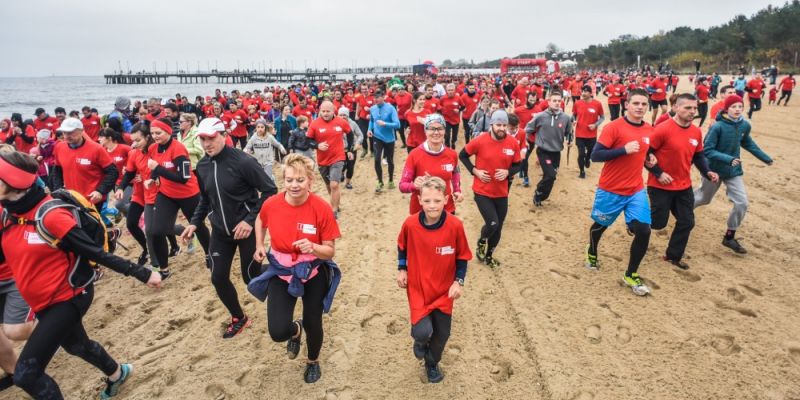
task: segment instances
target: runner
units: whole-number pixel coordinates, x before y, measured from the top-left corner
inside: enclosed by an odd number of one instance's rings
[[[612,83],[604,88],[603,92],[606,93],[611,122],[615,120],[620,116],[621,103],[625,97],[626,91],[625,85],[621,84],[619,76],[615,75],[612,78]]]
[[[144,181],[145,189],[157,184],[158,190],[153,209],[153,216],[150,228],[152,236],[153,254],[159,266],[162,279],[168,278],[171,274],[168,261],[169,250],[167,244],[167,236],[175,234],[175,223],[179,209],[187,219],[191,218],[201,198],[196,177],[191,170],[191,165],[185,146],[172,138],[172,131],[168,121],[154,119],[150,124],[151,133],[154,143],[149,146],[147,154],[148,158],[147,167],[151,171],[150,178]],[[205,252],[208,262],[209,231],[205,225],[199,225],[197,231],[198,239]]]
[[[742,147],[767,165],[773,165],[773,159],[760,149],[750,135],[751,127],[750,123],[742,118],[744,107],[742,98],[736,95],[730,95],[725,100],[725,108],[717,118],[717,122],[708,130],[703,144],[705,156],[708,158],[711,170],[718,174],[719,179],[716,183],[704,178],[700,186],[694,193],[694,208],[709,204],[722,183],[726,185],[726,193],[733,206],[727,221],[727,230],[721,244],[740,254],[746,254],[746,250],[735,237],[736,232],[740,226],[748,208],[748,198],[744,184],[740,153]]]
[[[464,108],[464,104],[460,96],[456,95],[456,89],[455,84],[451,83],[446,85],[446,95],[440,98],[441,115],[443,116],[446,122],[445,145],[454,150],[458,137],[459,126],[461,119],[460,113]]]
[[[558,90],[550,92],[548,109],[535,115],[525,128],[526,133],[531,134],[536,133],[535,143],[537,159],[542,169],[543,176],[537,185],[533,198],[533,202],[536,207],[541,207],[543,201],[548,199],[552,190],[561,161],[561,152],[564,148],[565,140],[568,146],[572,146],[573,134],[571,118],[561,110],[562,92]],[[588,89],[591,96],[591,89],[585,86],[584,92]],[[579,106],[580,102],[575,104],[574,109]]]
[[[472,127],[468,124],[479,105],[482,96],[477,92],[475,84],[471,79],[466,86],[466,91],[461,95],[461,99],[464,106],[461,116],[465,134],[465,144],[471,140],[472,136]]]
[[[787,106],[792,93],[793,89],[796,85],[796,80],[793,76],[793,74],[788,74],[788,76],[782,79],[778,87],[781,92],[781,95],[777,102],[778,107],[781,101],[785,99],[784,106]]]
[[[684,270],[689,268],[688,264],[682,260],[691,231],[694,226],[694,197],[692,189],[691,172],[692,163],[706,177],[714,183],[718,182],[718,175],[709,169],[708,162],[703,153],[702,133],[699,127],[692,125],[698,106],[697,98],[689,94],[679,94],[673,108],[676,113],[673,118],[655,127],[650,138],[650,151],[654,153],[660,164],[651,167],[647,185],[651,208],[652,229],[660,230],[666,228],[671,213],[676,221],[663,259]]]
[[[180,116],[178,123],[179,129],[176,137],[180,143],[186,147],[193,170],[196,168],[199,159],[203,157],[204,153],[203,149],[197,136],[197,129],[198,121],[196,115],[187,113],[185,113]]]
[[[345,152],[344,135],[351,132],[349,124],[341,119],[334,116],[333,104],[329,101],[323,101],[320,107],[319,117],[310,124],[307,137],[317,143],[316,150],[317,164],[321,175],[331,199],[331,205],[334,211],[334,215],[338,218],[341,190],[340,186],[343,176],[343,170],[346,158]]]
[[[423,144],[408,155],[403,169],[399,186],[402,193],[412,193],[409,205],[409,214],[415,214],[423,209],[419,201],[419,191],[426,177],[433,176],[441,178],[445,183],[446,187],[445,194],[447,198],[444,210],[455,215],[455,203],[460,203],[463,199],[460,184],[460,174],[458,166],[458,155],[454,150],[445,146],[443,133],[446,128],[446,122],[440,114],[429,114],[425,120],[425,131],[427,139]]]
[[[262,119],[255,121],[255,133],[250,139],[244,149],[244,153],[253,155],[262,169],[273,183],[274,181],[274,173],[273,169],[275,150],[276,148],[281,155],[287,154],[287,150],[274,138],[274,127]],[[302,127],[304,123],[308,124],[306,118],[302,116],[298,119],[298,124]],[[209,122],[205,127],[205,132],[217,132],[212,129],[207,129],[213,126],[213,122]],[[306,121],[300,122],[300,118]],[[205,153],[208,154],[207,148]]]
[[[631,246],[628,267],[623,277],[623,282],[631,288],[634,294],[642,296],[649,294],[650,290],[641,279],[637,271],[649,245],[651,215],[644,187],[641,170],[647,158],[651,165],[655,163],[655,156],[648,157],[649,138],[652,133],[652,127],[643,121],[648,105],[648,96],[646,91],[639,89],[629,91],[626,116],[610,123],[605,126],[592,153],[592,162],[606,162],[601,172],[591,215],[594,222],[589,231],[590,240],[586,253],[586,267],[594,271],[599,270],[598,253],[598,246],[603,233],[614,222],[621,212],[625,212],[625,221],[634,238]]]
[[[369,129],[369,110],[374,103],[374,97],[369,92],[367,84],[361,84],[359,94],[355,97],[356,111],[356,117],[355,119],[359,126],[362,132],[367,132]],[[360,158],[365,158],[368,153],[374,153],[373,142],[372,138],[364,138],[363,151]]]
[[[423,143],[426,137],[424,125],[425,118],[432,113],[425,108],[425,100],[424,93],[420,92],[416,92],[413,96],[413,106],[405,115],[408,124],[407,145],[407,152],[410,154],[415,148]]]
[[[367,135],[372,141],[375,155],[374,160],[374,166],[378,183],[374,192],[379,193],[383,190],[384,184],[381,160],[386,159],[388,166],[388,189],[392,190],[396,187],[393,181],[394,161],[395,130],[400,127],[396,109],[390,104],[385,104],[385,95],[382,89],[377,89],[374,93],[375,104],[369,110],[369,122]]]
[[[598,129],[604,121],[604,113],[602,105],[598,100],[593,99],[590,86],[583,86],[581,94],[582,100],[575,103],[573,107],[573,118],[575,125],[576,146],[578,151],[577,162],[580,170],[578,178],[585,179],[585,168],[589,168],[591,164],[591,154],[596,142]],[[617,89],[613,89],[613,84],[606,89],[612,90],[615,94]],[[619,104],[617,104],[617,114],[619,111]],[[611,101],[611,97],[609,97],[609,102]]]
[[[81,121],[75,118],[66,118],[59,128],[64,140],[58,143],[54,149],[55,163],[53,170],[53,185],[55,189],[64,188],[77,191],[95,205],[101,205],[106,196],[114,187],[119,175],[119,171],[107,150],[97,143],[86,139]]]
[[[307,383],[315,383],[321,376],[319,357],[323,339],[322,313],[328,313],[342,273],[331,260],[335,254],[335,242],[341,235],[331,206],[320,197],[311,192],[314,172],[314,161],[298,154],[287,155],[283,175],[284,191],[264,202],[255,224],[256,240],[256,250],[254,258],[258,262],[268,261],[268,270],[248,284],[248,290],[262,301],[269,297],[267,304],[268,331],[274,342],[287,342],[287,352],[290,359],[295,359],[299,353],[303,330],[306,334],[307,359],[303,380]],[[292,320],[298,296],[303,300],[303,319]],[[268,229],[271,249],[267,251],[264,246],[265,233]],[[334,106],[327,101],[322,103],[322,109]]]
[[[747,118],[752,120],[752,115],[753,113],[761,110],[762,104],[762,98],[764,94],[764,90],[767,86],[763,80],[761,75],[757,74],[754,79],[750,80],[747,84],[745,90],[748,95],[748,100],[750,105]]]
[[[350,113],[348,107],[339,107],[337,116],[348,123],[351,129],[351,133],[346,134],[347,142],[345,169],[345,188],[349,190],[353,189],[351,182],[354,174],[354,170],[357,157],[358,149],[361,148],[364,138],[359,126],[355,121],[350,118]]]
[[[652,110],[651,121],[651,125],[654,125],[660,111],[662,114],[667,112],[667,102],[666,83],[662,74],[656,73],[655,78],[647,85],[647,89],[650,93],[650,106]]]
[[[698,103],[698,110],[696,118],[700,118],[700,123],[697,125],[701,128],[707,117],[708,111],[708,102],[710,94],[710,91],[707,78],[705,77],[700,77],[697,81],[697,85],[695,91]]]
[[[501,263],[492,256],[500,240],[504,221],[508,211],[508,178],[519,172],[521,159],[517,139],[507,134],[508,118],[507,113],[502,110],[498,110],[491,115],[490,132],[477,137],[462,149],[458,157],[469,172],[474,176],[473,183],[473,190],[478,208],[484,221],[477,247],[477,258],[492,268],[498,267]],[[475,164],[469,159],[475,155]]]
[[[400,127],[398,130],[404,149],[407,146],[406,141],[406,136],[405,131],[408,126],[408,122],[405,116],[407,111],[410,110],[413,105],[413,96],[407,89],[405,85],[399,84],[393,85],[393,92],[396,88],[398,91],[394,98],[395,104],[397,109],[398,117],[400,121]]]
[[[190,240],[199,226],[204,225],[207,216],[212,226],[209,249],[211,280],[221,301],[231,315],[231,320],[223,334],[223,339],[233,338],[252,323],[240,306],[236,289],[230,279],[231,267],[237,247],[239,251],[242,278],[245,284],[261,272],[261,264],[252,260],[256,247],[256,240],[253,229],[258,213],[265,199],[277,193],[275,183],[256,159],[237,149],[226,146],[224,124],[215,117],[203,121],[196,132],[206,154],[197,165],[197,177],[201,192],[201,198],[188,225],[181,236],[184,241]],[[257,135],[265,135],[266,122],[260,119],[257,123]],[[259,140],[255,134],[245,149],[250,148]],[[272,151],[269,147],[265,153],[272,155]]]
[[[0,265],[5,261],[12,272],[21,295],[36,314],[38,322],[22,350],[13,375],[14,384],[36,399],[63,399],[58,384],[44,372],[60,346],[69,354],[81,358],[99,369],[107,376],[106,387],[101,393],[101,400],[115,396],[133,371],[132,364],[118,364],[100,344],[89,339],[81,321],[93,299],[93,271],[86,275],[86,279],[81,279],[82,273],[74,274],[71,264],[76,254],[96,262],[127,276],[132,276],[151,287],[159,289],[161,282],[159,275],[133,263],[103,251],[83,229],[77,227],[75,217],[65,208],[51,208],[40,223],[59,243],[56,249],[37,234],[37,227],[25,221],[32,221],[43,204],[52,198],[39,186],[34,184],[38,167],[34,159],[21,153],[0,152],[0,202],[8,214],[0,240]],[[79,262],[78,273],[92,268]]]
[[[729,85],[726,85],[720,88],[720,100],[715,103],[711,108],[710,114],[711,118],[711,123],[709,127],[713,126],[721,112],[725,109],[725,101],[729,96],[737,94],[734,87]]]
[[[398,268],[397,285],[406,289],[410,309],[411,335],[414,339],[413,352],[416,358],[425,361],[425,369],[429,383],[440,383],[444,377],[438,365],[450,334],[454,301],[461,297],[468,263],[472,258],[463,224],[458,218],[443,211],[448,200],[446,181],[436,176],[420,177],[419,187],[420,195],[416,199],[422,209],[406,218],[398,237]]]

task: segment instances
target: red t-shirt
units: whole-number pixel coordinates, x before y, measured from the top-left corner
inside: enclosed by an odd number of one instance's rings
[[[607,101],[609,105],[613,105],[620,104],[626,93],[625,86],[619,83],[613,84],[607,86],[604,90],[608,97],[608,101]]]
[[[40,238],[34,225],[14,225],[7,227],[2,236],[2,246],[7,265],[11,269],[19,292],[34,312],[39,312],[51,305],[68,300],[83,291],[82,289],[72,289],[67,280],[68,272],[75,260],[72,255],[59,249],[53,248]],[[64,209],[55,209],[48,213],[43,222],[45,227],[58,239],[62,239],[76,224],[72,214]],[[33,221],[36,212],[41,204],[53,198],[48,195],[39,204],[20,216]]]
[[[666,92],[666,82],[662,79],[654,79],[649,83],[649,87],[654,90],[650,94],[650,99],[654,101],[661,101],[666,100],[667,93]],[[659,89],[661,91],[655,91]]]
[[[306,136],[320,144],[325,142],[329,145],[328,149],[324,151],[318,148],[316,152],[317,161],[320,166],[330,166],[337,162],[346,160],[344,149],[344,135],[352,131],[348,123],[340,118],[334,118],[330,121],[326,121],[322,118],[318,118],[310,123]]]
[[[81,121],[84,127],[84,131],[86,135],[94,141],[98,141],[98,136],[99,132],[102,128],[101,122],[100,118],[92,114],[88,118],[86,117],[81,118]]]
[[[126,165],[129,154],[131,150],[130,146],[119,144],[112,151],[108,151],[109,155],[110,156],[118,171],[119,175],[116,183],[118,186],[121,182],[124,175],[124,168]]]
[[[445,96],[440,98],[439,101],[440,101],[441,113],[445,120],[448,124],[455,125],[460,123],[460,116],[459,114],[462,107],[463,109],[463,103],[460,97],[454,94],[453,97]]]
[[[30,149],[37,146],[36,136],[37,132],[35,128],[31,125],[27,125],[26,129],[24,129],[22,133],[15,136],[14,143],[16,150],[23,153],[28,154],[30,153]],[[34,138],[32,142],[28,143],[22,139],[23,135],[30,138]]]
[[[397,108],[398,115],[400,120],[405,120],[405,113],[411,109],[413,97],[410,93],[406,92],[405,96],[402,95],[402,93],[398,93],[394,98]]]
[[[408,122],[410,131],[406,140],[407,147],[416,147],[422,144],[426,139],[426,135],[423,123],[419,122],[418,118],[423,118],[432,113],[424,108],[421,112],[417,113],[412,110],[408,110],[405,115],[405,117]]]
[[[468,120],[473,114],[479,106],[481,96],[480,96],[478,92],[471,96],[469,94],[465,93],[461,95],[461,99],[463,104],[465,108],[462,114],[462,118]]]
[[[269,232],[271,248],[279,252],[289,254],[297,252],[292,243],[304,238],[316,244],[320,244],[324,241],[332,241],[342,236],[331,207],[325,200],[313,193],[309,193],[308,199],[300,206],[291,205],[285,201],[286,192],[282,192],[277,195],[272,196],[265,201],[259,213],[262,224]]]
[[[435,98],[430,98],[432,99],[426,99],[424,104],[424,108],[432,113],[440,113],[441,111],[441,105],[439,99]]]
[[[163,152],[159,152],[159,145],[156,143],[151,144],[148,150],[148,157],[158,162],[159,166],[171,172],[177,172],[178,169],[175,160],[180,157],[185,157],[188,163],[189,157],[188,152],[183,144],[174,139],[170,139],[169,145]],[[195,175],[191,172],[191,168],[186,169],[190,175],[189,180],[185,183],[179,183],[163,177],[158,178],[159,182],[158,191],[169,198],[176,199],[182,199],[191,197],[199,193],[199,186]]]
[[[442,178],[446,184],[446,190],[445,194],[449,196],[444,210],[451,213],[455,211],[455,204],[452,195],[452,182],[453,174],[458,165],[458,157],[455,150],[445,147],[441,153],[435,154],[430,154],[421,146],[410,152],[405,163],[404,170],[411,170],[415,178],[426,174]],[[409,213],[414,214],[422,210],[419,200],[419,191],[415,189],[412,193],[409,205]]]
[[[792,77],[786,77],[780,81],[781,90],[784,91],[792,91],[794,87],[796,84],[796,79]]]
[[[292,113],[293,116],[297,117],[301,116],[301,115],[306,117],[310,122],[313,118],[314,110],[311,106],[307,106],[304,108],[299,105],[298,105],[293,108]]]
[[[84,143],[79,147],[75,149],[70,148],[66,142],[58,142],[54,149],[55,165],[61,166],[64,185],[66,189],[74,190],[88,198],[89,194],[96,190],[102,181],[104,175],[103,170],[114,162],[113,161],[107,150],[97,143],[89,140],[84,140]]]
[[[148,156],[139,149],[133,149],[129,154],[125,168],[126,172],[133,172],[141,178],[141,182],[132,182],[133,189],[131,201],[141,205],[150,205],[155,204],[155,199],[158,192],[158,186],[152,185],[149,189],[145,189],[143,182],[150,178],[151,172],[147,166]]]
[[[531,86],[525,86],[517,85],[512,92],[511,99],[514,101],[514,105],[518,105],[525,104],[528,95],[531,91]]]
[[[747,88],[749,89],[748,94],[749,99],[757,99],[761,98],[762,93],[766,85],[762,80],[758,79],[753,79],[747,83]]]
[[[508,184],[507,179],[499,181],[494,178],[495,170],[502,169],[508,170],[513,163],[521,162],[519,146],[517,139],[513,136],[507,134],[505,138],[501,140],[496,140],[491,133],[484,133],[469,142],[464,148],[469,155],[475,155],[475,168],[486,171],[492,180],[484,184],[476,175],[473,180],[473,192],[491,198],[499,198],[508,196]]]
[[[514,109],[514,113],[519,119],[519,127],[524,129],[531,120],[536,113],[539,112],[536,104],[532,108],[528,108],[526,103],[525,105],[519,106]]]
[[[658,166],[673,178],[673,182],[667,185],[660,184],[653,173],[649,173],[647,185],[651,187],[675,191],[691,188],[692,184],[690,172],[694,155],[703,151],[702,131],[692,123],[686,129],[677,124],[671,117],[669,120],[655,127],[650,137],[650,147],[655,150],[655,155],[658,161]]]
[[[716,102],[711,108],[709,116],[711,120],[711,125],[710,123],[709,127],[713,125],[716,121],[716,118],[720,112],[724,110],[725,101],[723,100],[719,100],[721,101]]]
[[[708,102],[710,92],[710,88],[703,84],[699,84],[701,85],[697,85],[695,89],[697,98],[699,102],[706,103]]]
[[[242,110],[236,110],[238,111],[229,113],[231,120],[235,122],[236,126],[231,132],[231,136],[238,137],[247,137],[247,128],[246,124],[248,120],[247,114]]]
[[[358,119],[365,119],[363,120],[369,119],[369,109],[374,103],[374,97],[371,95],[367,96],[359,95],[356,100],[360,108],[358,115]]]
[[[60,124],[57,118],[50,116],[44,120],[40,120],[37,118],[33,120],[33,126],[36,132],[43,129],[46,129],[50,131],[54,134],[56,129]]]
[[[656,120],[654,126],[654,127],[659,125],[668,120],[672,118],[672,114],[671,116],[669,111],[660,115],[659,116]]]
[[[596,138],[598,132],[597,127],[593,130],[589,129],[588,125],[596,123],[600,117],[604,115],[602,104],[597,100],[593,99],[588,102],[581,100],[576,101],[573,108],[573,115],[576,117],[577,121],[575,129],[575,138],[587,138],[591,139]]]
[[[637,140],[641,146],[637,153],[627,154],[605,162],[600,177],[598,187],[606,191],[620,195],[628,196],[638,192],[644,188],[642,171],[649,147],[649,139],[653,129],[649,124],[644,123],[640,126],[636,126],[630,123],[624,117],[611,122],[604,127],[597,142],[609,149],[624,147],[626,143]]]
[[[463,223],[453,215],[446,215],[442,226],[434,230],[427,229],[420,222],[419,212],[407,217],[402,226],[397,240],[398,248],[406,252],[408,279],[407,292],[412,324],[416,324],[433,310],[439,310],[448,315],[452,314],[454,300],[448,297],[449,289],[455,280],[456,260],[468,261],[473,258],[464,229]]]

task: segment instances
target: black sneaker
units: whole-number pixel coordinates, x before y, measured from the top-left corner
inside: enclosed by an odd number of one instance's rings
[[[429,383],[438,383],[444,379],[444,375],[439,368],[437,363],[432,365],[426,363],[425,367],[427,376]]]
[[[347,183],[345,186],[346,189],[351,190],[353,189],[353,187],[351,183]]]
[[[213,261],[210,255],[206,255],[205,258],[206,269],[213,270]]]
[[[579,174],[579,178],[581,179],[585,179],[586,177],[585,171],[581,171]]]
[[[171,248],[169,253],[168,255],[170,258],[179,255],[181,252],[181,248],[180,246],[176,246],[172,248]]]
[[[161,275],[161,280],[164,281],[170,277],[172,276],[172,275],[171,271],[167,270],[159,270],[159,274]]]
[[[148,261],[148,254],[146,251],[141,253],[137,260],[137,264],[141,266],[144,266]]]
[[[534,197],[533,200],[533,204],[537,207],[541,207],[542,205],[542,201],[536,197]]]
[[[321,378],[321,370],[318,362],[314,362],[312,363],[307,363],[306,368],[304,374],[304,381],[309,384],[313,383],[317,381]]]
[[[232,317],[230,322],[227,327],[225,332],[223,334],[223,339],[227,339],[232,338],[243,331],[243,330],[251,325],[251,321],[246,315],[240,319]]]
[[[671,259],[666,256],[663,256],[663,260],[668,262],[672,264],[674,266],[679,268],[683,270],[687,270],[689,269],[689,265],[680,259],[676,260]]]
[[[587,157],[585,161],[584,167],[586,168],[590,168],[591,164],[591,160]]]
[[[289,359],[295,359],[298,355],[300,350],[302,335],[302,319],[299,319],[292,322],[299,327],[299,335],[296,337],[290,338],[287,343],[287,354]],[[306,381],[310,384],[311,382]],[[308,373],[308,370],[305,372]]]
[[[416,358],[420,360],[422,360],[425,356],[428,350],[428,348],[427,344],[415,341],[413,345],[413,352]]]
[[[488,251],[488,240],[486,239],[479,239],[477,246],[477,248],[476,255],[479,260],[480,261],[484,261],[486,254]]]
[[[733,238],[729,238],[731,239],[723,239],[722,244],[722,245],[731,249],[737,253],[740,254],[746,254],[747,250],[739,243],[737,239]]]

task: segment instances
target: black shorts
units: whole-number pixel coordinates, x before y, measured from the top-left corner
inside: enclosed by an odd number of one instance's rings
[[[654,108],[658,106],[667,106],[667,100],[665,99],[663,100],[650,100],[650,104],[652,108]]]

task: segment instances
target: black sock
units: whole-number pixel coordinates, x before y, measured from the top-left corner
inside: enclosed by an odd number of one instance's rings
[[[725,239],[728,240],[734,239],[736,231],[737,230],[732,230],[728,229],[725,234]]]

